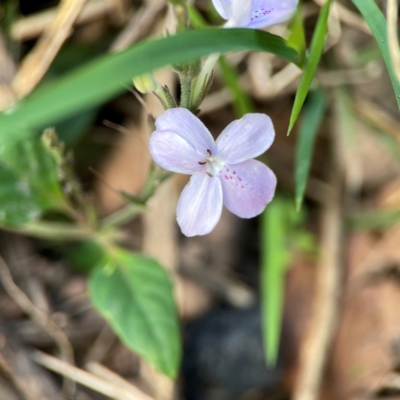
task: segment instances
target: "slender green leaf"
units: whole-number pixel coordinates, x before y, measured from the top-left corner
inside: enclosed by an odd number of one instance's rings
[[[400,223],[400,210],[396,209],[389,209],[387,210],[377,210],[360,212],[351,214],[347,217],[347,221],[352,229],[357,230],[384,230],[389,228]]]
[[[322,90],[318,90],[310,93],[308,102],[305,107],[297,141],[295,164],[295,195],[296,209],[299,210],[302,204],[309,174],[313,153],[316,136],[326,110],[327,105],[326,96]]]
[[[266,209],[262,216],[262,256],[261,283],[262,305],[262,316],[264,347],[267,362],[271,364],[275,364],[278,356],[280,338],[283,307],[284,283],[284,274],[290,258],[288,251],[286,242],[287,236],[287,208],[285,202],[277,197]]]
[[[109,322],[122,341],[131,349],[142,356],[161,372],[174,379],[178,373],[181,355],[180,332],[171,282],[167,273],[156,261],[142,255],[127,252],[123,250],[119,250],[103,260],[90,275],[89,282],[89,293],[95,307]]]
[[[315,75],[323,50],[325,42],[325,38],[327,33],[327,26],[331,2],[331,0],[327,0],[321,10],[312,40],[308,58],[300,81],[291,115],[288,133],[289,134],[293,127],[300,113]]]
[[[246,29],[210,29],[195,31],[189,31],[161,39],[142,42],[125,51],[100,58],[56,81],[39,89],[25,100],[4,114],[0,114],[0,146],[7,141],[23,137],[26,132],[45,125],[49,125],[100,104],[125,90],[125,86],[131,82],[132,78],[154,70],[170,64],[184,63],[212,53],[222,53],[232,51],[249,50],[270,52],[282,57],[294,63],[298,63],[298,56],[295,50],[287,45],[286,41],[280,37],[261,31]]]
[[[387,31],[387,23],[384,16],[374,0],[352,0],[352,1],[364,17],[372,32],[375,37],[380,49],[388,70],[392,83],[398,105],[400,109],[400,83],[397,79],[393,66],[388,44]]]
[[[304,64],[306,60],[306,44],[304,27],[303,18],[302,18],[300,6],[297,7],[296,13],[290,24],[289,28],[290,34],[288,40],[288,45],[296,49],[300,56],[301,60],[301,64]]]
[[[231,92],[233,96],[233,105],[237,116],[240,118],[247,113],[254,112],[254,105],[251,99],[241,86],[239,79],[239,76],[235,69],[229,64],[222,55],[219,60],[219,65],[221,69],[224,82]]]

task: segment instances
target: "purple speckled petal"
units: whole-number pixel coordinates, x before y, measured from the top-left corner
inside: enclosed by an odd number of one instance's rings
[[[160,130],[175,132],[188,142],[192,144],[195,148],[204,153],[209,149],[213,155],[215,152],[215,142],[210,132],[200,120],[188,110],[184,108],[175,108],[165,111],[156,121],[156,127],[157,131]]]
[[[217,154],[225,161],[232,164],[239,163],[258,156],[265,152],[271,145],[275,136],[275,131],[271,120],[266,114],[247,114],[241,119],[233,122],[225,128],[217,140]]]
[[[234,165],[227,165],[220,177],[223,191],[223,201],[226,207],[233,213],[242,218],[252,218],[262,213],[265,207],[272,199],[274,195],[277,181],[273,172],[264,164],[255,160],[250,160]]]
[[[171,171],[184,174],[192,174],[196,172],[204,170],[206,167],[198,162],[203,162],[207,155],[206,151],[199,150],[184,138],[175,132],[158,130],[153,133],[150,139],[150,152],[155,162],[165,169]]]
[[[218,178],[209,177],[206,173],[197,173],[192,176],[190,181],[184,189],[179,200],[177,210],[177,220],[183,234],[189,237],[207,234],[213,230],[220,218],[223,204],[221,182]]]
[[[296,10],[298,4],[298,0],[253,0],[253,9],[251,17],[247,27],[256,29],[269,27],[273,25],[285,22],[292,18]]]
[[[231,1],[229,0],[212,0],[212,2],[215,8],[222,18],[226,19],[226,21],[229,17],[229,13],[231,4],[230,5]]]

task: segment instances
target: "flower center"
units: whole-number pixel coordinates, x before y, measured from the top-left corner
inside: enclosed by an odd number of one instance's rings
[[[207,149],[207,156],[204,162],[199,162],[200,165],[205,165],[206,170],[205,168],[207,174],[211,176],[216,176],[223,168],[225,164],[223,160],[219,157],[216,155],[212,155],[211,151]]]

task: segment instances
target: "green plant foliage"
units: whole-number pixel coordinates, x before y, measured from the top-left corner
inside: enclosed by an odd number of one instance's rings
[[[321,90],[310,93],[308,102],[305,107],[297,141],[295,163],[295,195],[296,209],[299,210],[302,204],[309,174],[313,153],[316,136],[326,110],[327,102],[325,93]]]
[[[351,0],[359,10],[365,19],[375,37],[380,49],[388,70],[392,83],[398,105],[400,109],[400,83],[397,79],[394,70],[388,45],[387,32],[387,24],[385,18],[374,0]]]
[[[306,44],[304,26],[303,20],[302,18],[300,6],[296,9],[296,13],[289,27],[290,34],[288,40],[288,45],[296,49],[300,56],[301,60],[301,64],[304,64],[307,58],[306,53]]]
[[[1,206],[0,213],[0,224],[5,225],[20,225],[30,220],[38,218],[43,211],[50,210],[60,210],[65,209],[66,205],[64,195],[58,180],[57,169],[54,161],[44,148],[39,137],[31,137],[23,142],[18,142],[8,146],[4,146],[0,155],[0,202]]]
[[[210,29],[195,31],[189,31],[161,39],[142,42],[123,52],[107,55],[98,59],[58,80],[40,88],[24,101],[13,109],[0,115],[0,125],[2,133],[0,137],[0,145],[12,140],[24,137],[28,134],[27,129],[32,130],[53,124],[68,117],[100,104],[125,90],[125,85],[129,85],[133,78],[170,64],[185,63],[209,54],[214,53],[244,50],[262,51],[274,53],[294,63],[298,63],[298,56],[295,50],[287,45],[286,41],[280,37],[265,32],[247,29]]]
[[[254,105],[251,99],[241,86],[238,73],[236,71],[226,60],[222,55],[219,60],[219,65],[221,69],[222,73],[222,77],[226,85],[232,93],[233,97],[233,104],[235,111],[236,115],[240,118],[249,113],[254,112]]]
[[[175,378],[178,373],[181,356],[180,332],[178,322],[177,312],[173,296],[172,284],[166,271],[154,260],[145,256],[118,249],[107,255],[91,274],[89,280],[89,290],[92,301],[96,308],[109,322],[121,339],[128,347],[142,356],[161,372],[171,378]]]
[[[331,0],[327,0],[321,10],[312,40],[307,61],[297,91],[294,104],[291,115],[288,132],[289,135],[300,113],[315,75],[323,50],[325,42],[325,38],[327,33],[327,26],[331,2]]]
[[[271,364],[275,364],[278,356],[283,309],[285,274],[295,251],[302,251],[314,258],[316,251],[316,242],[314,236],[303,228],[305,215],[296,211],[291,200],[276,197],[267,207],[261,218],[261,300],[263,335],[264,348],[267,362]]]
[[[28,182],[27,182],[4,166],[0,164],[0,202],[1,206],[0,213],[0,225],[13,226],[20,225],[32,219],[39,217],[41,209],[37,201],[33,195]]]

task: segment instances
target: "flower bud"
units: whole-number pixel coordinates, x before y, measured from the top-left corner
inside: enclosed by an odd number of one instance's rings
[[[137,77],[133,79],[133,83],[136,89],[143,94],[150,93],[155,91],[161,86],[154,78],[151,74],[146,74]]]

